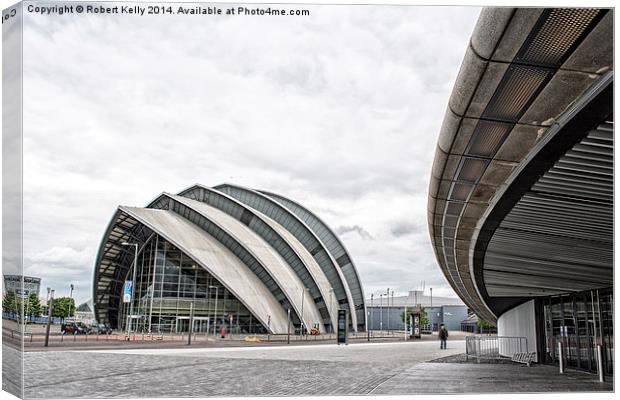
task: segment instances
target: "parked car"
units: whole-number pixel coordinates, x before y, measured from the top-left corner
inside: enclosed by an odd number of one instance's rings
[[[94,322],[90,327],[91,331],[90,333],[95,334],[109,334],[113,333],[111,328],[108,324],[104,323],[98,323]]]
[[[88,332],[88,327],[82,323],[80,322],[76,322],[72,321],[70,322],[66,322],[61,325],[61,333],[66,334],[87,334]]]

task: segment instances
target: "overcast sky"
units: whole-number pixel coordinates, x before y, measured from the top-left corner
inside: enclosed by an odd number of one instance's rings
[[[428,181],[437,138],[448,98],[479,12],[479,8],[358,6],[300,6],[311,11],[310,17],[101,16],[95,15],[42,16],[27,13],[24,31],[24,274],[43,277],[41,295],[49,285],[60,295],[68,295],[69,283],[75,283],[77,301],[90,299],[95,256],[105,229],[118,204],[142,207],[162,191],[177,192],[196,182],[212,186],[226,182],[272,191],[289,197],[312,209],[338,233],[356,263],[367,296],[389,287],[403,294],[424,282],[437,295],[454,295],[434,260],[426,223]]]

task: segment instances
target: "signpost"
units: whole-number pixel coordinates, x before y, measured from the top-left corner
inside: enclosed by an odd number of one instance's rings
[[[128,280],[124,282],[123,291],[123,303],[130,303],[131,301],[132,287],[133,282]]]
[[[347,344],[348,338],[347,332],[348,326],[348,315],[347,310],[338,310],[337,344]]]
[[[132,299],[132,289],[133,281],[129,281],[127,279],[124,283],[123,290],[123,303],[131,303]],[[128,312],[127,317],[126,328],[127,332],[126,335],[127,335],[126,340],[130,340],[129,337],[130,333],[131,321],[131,312]]]
[[[410,313],[410,318],[412,322],[411,327],[411,338],[413,338],[420,339],[421,337],[421,323],[420,325],[421,317],[420,312],[416,310],[416,311]]]

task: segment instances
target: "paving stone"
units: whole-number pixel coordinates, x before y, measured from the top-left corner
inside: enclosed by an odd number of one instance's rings
[[[561,377],[552,367],[538,366],[529,368],[518,365],[479,365],[452,363],[430,363],[431,360],[461,354],[464,348],[464,341],[450,341],[448,350],[439,350],[436,342],[361,344],[345,346],[319,345],[284,347],[236,348],[196,348],[112,350],[44,351],[24,353],[25,398],[183,397],[300,396],[394,394],[439,393],[530,392],[596,390],[612,390],[611,384],[598,384],[595,376],[587,374],[568,374]]]

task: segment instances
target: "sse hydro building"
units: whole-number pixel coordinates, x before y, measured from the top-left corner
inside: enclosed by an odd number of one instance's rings
[[[98,321],[125,330],[129,322],[131,330],[150,332],[173,332],[188,331],[190,311],[193,307],[194,331],[206,331],[224,326],[233,332],[287,334],[290,314],[291,330],[316,328],[322,333],[332,331],[337,322],[338,310],[347,310],[352,330],[365,330],[366,315],[362,287],[353,261],[339,239],[321,219],[298,203],[279,195],[228,184],[211,188],[196,184],[176,195],[163,193],[144,208],[120,206],[114,215],[103,238],[96,261],[93,292],[95,317]],[[132,281],[135,257],[135,294],[131,301],[123,295],[124,282]]]
[[[613,360],[613,10],[595,9],[526,9],[492,8],[482,12],[474,31],[455,84],[438,140],[429,191],[429,228],[437,259],[444,274],[460,298],[482,318],[497,325],[499,335],[526,337],[530,353],[535,351],[538,362],[558,363],[558,343],[563,343],[567,365],[595,372],[597,344],[603,347],[604,372],[612,373]]]

